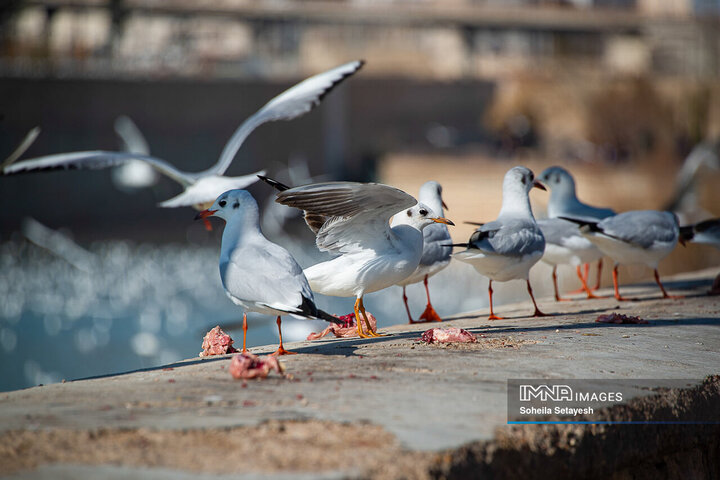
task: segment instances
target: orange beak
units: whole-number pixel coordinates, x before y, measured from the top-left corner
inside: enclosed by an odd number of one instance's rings
[[[536,180],[534,180],[533,185],[533,187],[538,188],[544,191],[546,191],[547,190],[545,186],[543,184]]]
[[[453,226],[455,225],[452,221],[446,218],[440,217],[436,218],[432,218],[431,220],[437,223],[441,223]]]
[[[200,212],[195,216],[195,220],[203,219],[204,224],[207,231],[212,231],[212,226],[207,218],[211,216],[218,210],[213,210],[207,209]]]

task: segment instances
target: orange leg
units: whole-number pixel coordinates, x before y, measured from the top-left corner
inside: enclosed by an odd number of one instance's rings
[[[615,264],[612,274],[614,287],[615,297],[618,301],[629,301],[630,299],[625,298],[620,295],[618,285],[618,264]]]
[[[658,272],[656,268],[654,271],[654,275],[656,282],[660,288],[663,294],[663,298],[677,299],[684,298],[684,296],[673,296],[668,294],[665,289],[660,280]]]
[[[561,298],[559,294],[557,283],[557,277],[556,273],[557,265],[553,266],[552,275],[553,282],[555,295],[555,300],[559,302],[562,301],[572,301],[569,299]],[[580,267],[578,265],[578,272],[579,274],[579,269]]]
[[[548,315],[540,311],[537,305],[533,295],[532,289],[528,278],[527,282],[526,280],[527,284],[528,291],[531,297],[535,310],[533,316],[535,317],[548,316]]]
[[[489,285],[488,289],[489,295],[489,302],[490,314],[488,318],[488,320],[500,320],[504,317],[500,317],[494,314],[492,297],[493,293],[492,284],[492,280],[489,280]]]
[[[371,336],[363,332],[362,326],[361,322],[362,322],[360,314],[359,307],[361,304],[361,297],[357,297],[354,307],[354,310],[358,336],[362,338],[371,338]],[[366,322],[368,330],[371,330],[369,325],[367,321]]]
[[[583,266],[584,270],[584,274],[580,274],[579,266],[577,272],[582,285],[586,284],[589,273],[589,264],[585,263]],[[586,287],[582,286],[578,289],[567,293],[571,294],[586,293]]]
[[[406,295],[406,287],[404,286],[402,287],[403,291],[403,299],[405,307],[408,316],[409,322],[407,323],[411,324],[416,323],[412,318],[408,303],[408,299]]]
[[[279,334],[280,343],[278,348],[277,351],[272,354],[276,356],[290,354],[297,354],[297,352],[295,352],[289,351],[284,349],[283,344],[281,328],[281,317],[277,315],[277,323]]]
[[[243,315],[243,348],[241,353],[245,353],[247,352],[246,345],[246,339],[248,326],[247,325],[247,317],[245,312]]]
[[[387,336],[373,331],[370,324],[365,310],[363,301],[361,296],[360,301],[359,310],[362,315],[362,319],[363,319],[367,329],[367,335],[371,337],[378,337]],[[360,321],[356,317],[356,321]]]
[[[442,318],[438,315],[432,306],[429,293],[428,284],[428,276],[426,275],[424,279],[424,284],[426,291],[427,300],[428,302],[425,310],[419,319],[423,319],[426,322],[434,321],[438,322],[442,322]]]
[[[600,288],[601,284],[602,272],[603,262],[602,258],[598,260],[597,270],[597,274],[596,285],[590,290],[597,290]]]
[[[597,296],[592,293],[592,289],[589,288],[587,284],[587,279],[581,275],[581,272],[579,264],[577,267],[577,274],[581,282],[583,287],[582,289],[586,292],[588,300],[589,299],[598,298],[603,298],[598,296]]]

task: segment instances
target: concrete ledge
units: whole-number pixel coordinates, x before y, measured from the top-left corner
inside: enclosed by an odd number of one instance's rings
[[[419,343],[419,334],[431,325],[399,325],[385,330],[393,335],[377,339],[337,339],[295,343],[287,347],[304,354],[282,358],[289,376],[246,382],[234,381],[227,372],[229,357],[189,360],[173,365],[108,377],[57,384],[0,394],[0,466],[15,478],[46,478],[70,470],[83,477],[118,478],[142,468],[153,475],[198,473],[197,478],[214,478],[218,474],[241,473],[263,478],[300,474],[333,478],[358,478],[575,477],[657,478],[674,476],[678,472],[706,477],[719,474],[719,425],[628,425],[510,426],[506,424],[506,379],[511,378],[648,378],[707,379],[687,389],[644,393],[606,410],[607,418],[632,419],[693,412],[700,419],[720,419],[720,379],[708,376],[719,374],[720,328],[720,298],[703,295],[720,268],[668,279],[667,288],[688,297],[677,301],[659,299],[655,285],[629,286],[627,294],[641,300],[619,304],[612,298],[555,303],[543,298],[541,305],[552,317],[536,319],[523,317],[531,312],[529,302],[497,309],[507,319],[488,323],[486,311],[456,316],[442,326],[457,326],[485,336],[476,344],[437,346]],[[595,323],[596,316],[613,311],[648,319],[648,325],[618,325]],[[257,350],[272,352],[272,345]]]

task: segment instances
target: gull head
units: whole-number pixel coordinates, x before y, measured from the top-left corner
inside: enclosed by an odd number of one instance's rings
[[[436,223],[442,223],[448,225],[454,225],[454,223],[446,218],[437,216],[433,210],[428,206],[420,202],[414,206],[403,211],[397,213],[393,223],[396,225],[409,225],[421,231],[427,226]]]
[[[545,191],[545,187],[535,179],[534,174],[530,169],[520,166],[516,166],[509,170],[504,177],[503,187],[503,191],[514,192],[527,195],[532,188],[539,188]]]
[[[222,193],[212,204],[209,208],[198,213],[195,219],[206,219],[211,216],[222,218],[227,222],[233,217],[243,215],[250,211],[254,211],[257,215],[258,207],[256,201],[248,191],[240,189],[234,189]]]
[[[575,188],[575,183],[571,174],[564,168],[558,166],[554,166],[546,169],[539,175],[538,180],[549,189],[552,191],[572,193],[574,196]]]
[[[422,185],[419,192],[419,200],[432,206],[439,205],[439,208],[432,208],[435,210],[439,210],[440,208],[449,209],[442,197],[442,185],[436,181],[431,180]]]

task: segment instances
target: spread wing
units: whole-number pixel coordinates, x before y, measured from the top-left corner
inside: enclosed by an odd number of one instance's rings
[[[40,133],[40,127],[35,127],[29,131],[20,143],[16,148],[0,165],[0,170],[6,167],[14,162],[23,155],[28,148],[32,145]]]
[[[290,120],[307,113],[319,104],[325,95],[346,78],[358,71],[363,65],[364,61],[353,61],[309,78],[303,81],[275,97],[237,128],[225,146],[217,163],[204,173],[209,173],[221,175],[228,169],[241,145],[254,129],[267,122],[282,120]]]
[[[121,165],[131,160],[143,161],[161,173],[171,178],[184,186],[188,186],[194,182],[194,178],[188,174],[180,171],[165,161],[151,156],[136,153],[105,151],[81,151],[50,155],[26,160],[9,165],[3,169],[3,175],[9,175],[37,171],[42,171],[64,169],[102,169]]]
[[[345,253],[361,249],[375,249],[388,244],[392,236],[389,221],[394,214],[417,203],[415,198],[399,189],[382,184],[345,182],[328,182],[308,185],[289,189],[278,193],[276,202],[301,209],[311,216],[326,219],[317,232],[316,245],[320,250]]]

